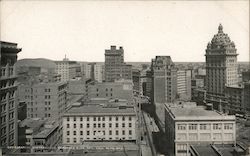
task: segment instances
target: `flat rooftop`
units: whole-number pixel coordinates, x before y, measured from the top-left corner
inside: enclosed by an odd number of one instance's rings
[[[238,146],[234,147],[234,145],[232,144],[226,144],[224,145],[220,144],[217,144],[213,145],[192,145],[192,151],[195,151],[197,156],[199,155],[202,156],[233,156],[237,153],[241,153],[241,154],[245,152],[242,148]]]
[[[222,115],[215,111],[209,111],[204,109],[204,107],[196,106],[198,107],[187,108],[183,107],[183,108],[181,107],[171,108],[171,110],[174,115],[174,116],[178,117],[185,116],[218,116]]]
[[[206,106],[197,106],[196,103],[192,102],[183,102],[179,103],[180,102],[176,103],[165,104],[165,109],[167,109],[170,113],[171,116],[177,120],[178,119],[183,120],[187,120],[191,119],[196,120],[214,120],[218,119],[223,120],[235,120],[235,116],[233,115],[226,115],[217,111],[213,110],[208,110],[204,107]]]
[[[64,115],[64,116],[79,115],[123,115],[136,115],[133,107],[125,106],[113,106],[95,105],[82,105],[84,106],[74,107],[70,108]]]

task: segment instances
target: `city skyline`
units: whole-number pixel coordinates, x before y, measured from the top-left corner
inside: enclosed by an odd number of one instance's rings
[[[238,55],[238,61],[249,61],[249,1],[223,1],[219,2],[209,1],[204,2],[198,1],[192,2],[166,1],[159,1],[155,2],[149,1],[120,1],[116,2],[112,1],[107,1],[103,2],[99,1],[90,2],[84,1],[55,1],[51,2],[47,1],[40,2],[34,1],[1,1],[1,40],[17,42],[22,49],[19,59],[28,58],[47,58],[53,60],[62,60],[66,54],[70,60],[96,62],[104,62],[104,52],[111,45],[123,46],[125,54],[125,62],[150,62],[152,58],[157,55],[166,55],[171,56],[174,62],[205,62],[205,51],[207,44],[217,32],[220,22],[223,26],[223,29],[235,43]],[[182,21],[183,14],[185,17]]]

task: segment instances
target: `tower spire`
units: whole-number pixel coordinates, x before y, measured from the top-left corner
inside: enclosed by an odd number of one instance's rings
[[[223,27],[220,22],[218,29],[218,33],[223,33]]]

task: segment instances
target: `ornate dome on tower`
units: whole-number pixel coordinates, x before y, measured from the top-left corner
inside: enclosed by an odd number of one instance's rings
[[[219,47],[232,46],[234,46],[234,44],[230,39],[227,33],[226,35],[223,31],[223,26],[220,24],[218,28],[218,33],[214,35],[214,37],[212,39],[211,43],[208,43],[208,47],[214,48]]]

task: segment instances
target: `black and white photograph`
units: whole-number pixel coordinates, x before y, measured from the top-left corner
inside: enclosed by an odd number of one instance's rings
[[[116,0],[0,0],[0,156],[250,156],[250,80],[249,18],[250,1],[244,0]]]

